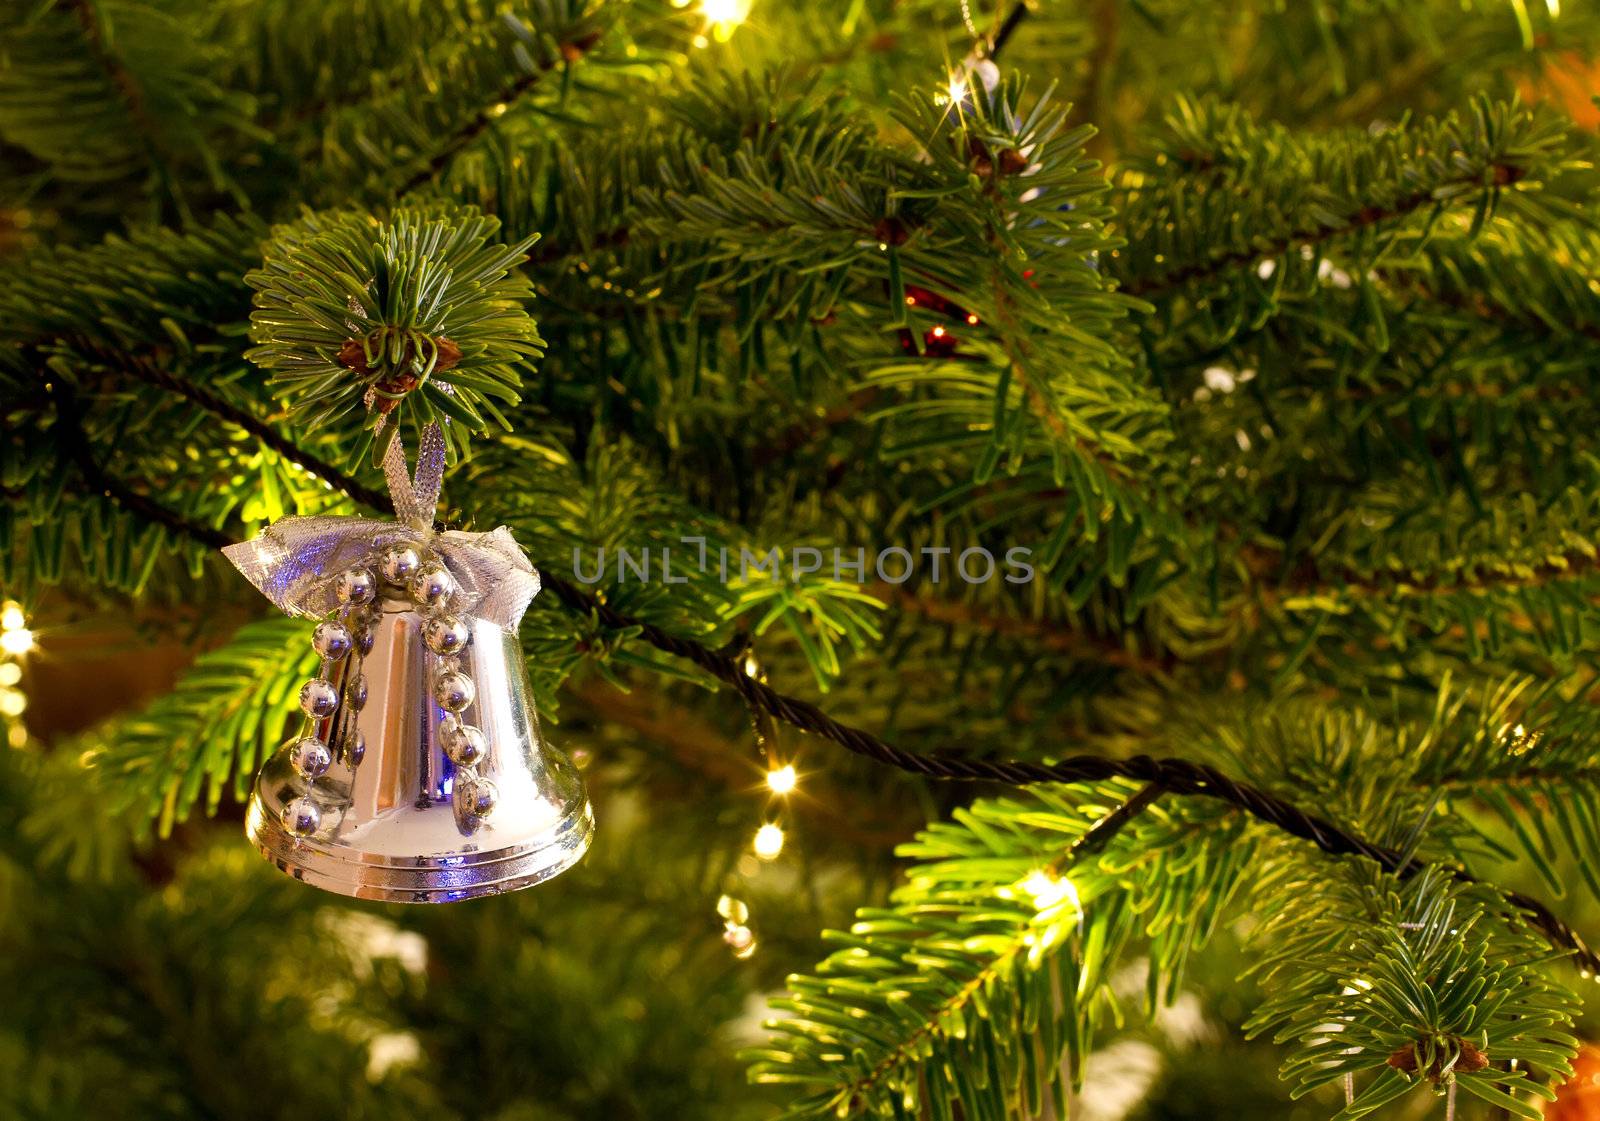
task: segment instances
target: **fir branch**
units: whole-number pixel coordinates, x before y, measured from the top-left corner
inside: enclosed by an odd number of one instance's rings
[[[916,594],[894,585],[872,585],[871,594],[901,610],[940,624],[972,628],[1000,636],[1021,638],[1042,649],[1135,671],[1150,676],[1166,676],[1177,666],[1177,659],[1170,654],[1146,655],[1127,648],[1108,636],[1096,635],[1084,630],[1070,629],[1048,620],[1006,616],[984,611],[976,605],[953,600]]]
[[[1170,271],[1131,279],[1121,289],[1124,293],[1143,299],[1159,299],[1192,282],[1209,280],[1236,269],[1279,257],[1300,247],[1315,247],[1413,214],[1432,203],[1440,204],[1439,193],[1441,189],[1482,185],[1483,177],[1477,173],[1458,177],[1407,195],[1386,206],[1364,206],[1342,223],[1322,223],[1298,228],[1264,244],[1254,245]],[[1503,187],[1515,183],[1526,174],[1526,169],[1504,162],[1496,162],[1490,168],[1495,187]]]
[[[232,543],[232,538],[213,527],[203,525],[135,490],[106,472],[95,456],[82,426],[82,414],[74,389],[63,379],[52,379],[43,371],[37,371],[37,377],[46,396],[54,402],[61,443],[79,472],[87,489],[109,499],[139,516],[180,536],[186,536],[212,549],[219,549]]]
[[[1580,548],[1572,552],[1554,555],[1529,565],[1508,565],[1504,572],[1461,572],[1408,576],[1396,572],[1387,578],[1344,566],[1335,572],[1331,581],[1321,574],[1314,562],[1305,559],[1279,580],[1258,584],[1258,592],[1270,603],[1289,598],[1328,601],[1391,599],[1412,596],[1509,592],[1544,587],[1560,581],[1580,579],[1600,571],[1600,551]],[[1260,572],[1265,550],[1255,546],[1244,551],[1247,566]]]
[[[1030,409],[1057,440],[1074,449],[1086,459],[1098,463],[1108,476],[1128,485],[1133,480],[1126,467],[1100,445],[1077,434],[1060,414],[1050,395],[1030,371],[1030,349],[1013,312],[1011,298],[999,267],[991,270],[992,295],[998,338],[1012,377],[1021,389]]]
[[[1001,1117],[1063,1115],[1067,1110],[1064,1081],[1078,1084],[1117,964],[1131,939],[1146,935],[1152,989],[1176,990],[1189,952],[1206,941],[1244,876],[1259,843],[1243,820],[1173,808],[1139,822],[1140,830],[1106,860],[1078,860],[1069,878],[1055,873],[1069,852],[1108,820],[1127,821],[1115,810],[1106,816],[1102,803],[1143,802],[1142,793],[1114,784],[1032,791],[1021,797],[979,801],[925,830],[899,853],[918,862],[886,908],[863,908],[847,931],[828,931],[823,938],[836,948],[814,971],[788,977],[789,996],[769,1002],[786,1016],[768,1025],[775,1033],[768,1047],[747,1052],[754,1081],[788,1084],[801,1091],[785,1118],[869,1115]],[[1158,857],[1180,855],[1177,869]]]
[[[107,44],[98,14],[90,0],[58,0],[58,5],[64,10],[70,12],[80,25],[90,53],[103,70],[124,101],[130,117],[140,133],[153,162],[159,162],[158,133],[149,114],[144,93],[138,81]]]
[[[876,1065],[864,1075],[842,1085],[847,1101],[854,1102],[871,1093],[884,1078],[917,1057],[927,1040],[938,1035],[949,1018],[958,1016],[992,985],[1009,974],[1029,949],[1025,936],[1015,938],[1003,952],[996,954],[970,976],[958,989],[941,1001],[933,1013],[923,1017],[922,1023],[887,1049]]]
[[[239,427],[285,460],[296,464],[317,478],[327,480],[327,472],[337,470],[246,410],[235,405],[211,391],[166,369],[152,355],[111,350],[91,343],[79,342],[74,350],[138,381],[188,400],[225,422]],[[370,496],[379,494],[370,488],[364,488]],[[345,476],[348,481],[359,487],[360,483]]]
[[[601,39],[601,32],[591,31],[569,41],[560,42],[556,53],[538,60],[533,69],[499,91],[490,103],[480,108],[443,141],[426,163],[400,185],[396,193],[401,198],[437,178],[455,157],[513,105],[542,82],[548,73],[560,65],[571,66],[581,60]]]
[[[1176,758],[1073,756],[1054,763],[978,760],[920,755],[897,748],[871,733],[840,722],[809,701],[783,694],[748,674],[741,660],[623,613],[558,576],[544,574],[541,583],[571,610],[591,616],[608,629],[631,632],[660,651],[685,659],[732,688],[751,707],[879,763],[934,779],[990,781],[1010,786],[1087,783],[1122,778],[1143,782],[1163,790],[1221,801],[1278,830],[1307,841],[1331,856],[1360,856],[1405,877],[1422,868],[1416,861],[1373,843],[1264,790],[1234,780],[1209,765]],[[1600,973],[1600,956],[1572,929],[1539,901],[1517,892],[1503,892],[1506,901],[1527,915],[1554,945],[1571,952],[1581,968]],[[162,508],[157,520],[216,549],[232,542],[225,534],[193,522],[177,512]],[[392,515],[393,503],[334,469],[323,477],[353,497],[359,492],[380,500],[370,504]],[[99,473],[110,498],[133,493]],[[158,509],[159,503],[135,493],[133,509]],[[1464,884],[1481,882],[1464,870],[1452,871]]]

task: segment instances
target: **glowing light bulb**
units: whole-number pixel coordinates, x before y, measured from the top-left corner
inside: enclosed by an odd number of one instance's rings
[[[769,771],[766,778],[768,787],[774,794],[783,795],[791,793],[797,787],[797,774],[793,765],[786,766]]]
[[[758,944],[752,931],[746,926],[729,922],[726,926],[723,937],[726,944],[732,949],[734,957],[739,960],[746,960],[754,954]]]
[[[784,835],[782,829],[775,824],[769,823],[760,827],[754,837],[753,846],[755,854],[763,860],[770,861],[776,859],[783,849]]]
[[[734,31],[747,18],[750,7],[750,0],[701,0],[700,10],[713,37],[720,42],[727,42]]]
[[[949,102],[958,103],[965,99],[968,93],[968,85],[965,73],[953,73],[948,80],[946,91]]]
[[[0,630],[7,631],[13,631],[25,628],[26,622],[25,614],[20,606],[13,602],[7,602],[0,611]]]
[[[979,322],[979,317],[975,314],[969,313],[966,317],[966,322],[970,325],[977,325]]]
[[[0,630],[0,651],[13,656],[21,656],[33,649],[34,643],[33,631],[24,628]]]
[[[1048,869],[1041,869],[1034,872],[1021,883],[1020,887],[1030,895],[1037,910],[1041,913],[1052,910],[1064,903],[1070,903],[1076,911],[1082,911],[1076,887],[1070,879],[1056,875]]]
[[[943,338],[946,333],[945,329],[941,326],[936,326],[932,328],[932,335],[937,338]]]

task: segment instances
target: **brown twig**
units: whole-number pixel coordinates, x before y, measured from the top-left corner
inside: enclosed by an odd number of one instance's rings
[[[81,26],[90,52],[121,96],[153,160],[160,162],[158,131],[149,113],[144,92],[138,81],[106,43],[98,15],[88,0],[58,0],[59,6],[72,13]]]
[[[917,615],[936,623],[973,628],[997,635],[1021,638],[1042,649],[1154,675],[1170,674],[1178,662],[1170,655],[1151,657],[1126,648],[1110,638],[1064,627],[1052,621],[999,615],[986,611],[974,604],[922,595],[891,585],[874,585],[868,589],[874,596],[907,613]]]
[[[456,155],[488,128],[490,124],[510,106],[538,85],[549,72],[562,64],[570,65],[580,60],[601,39],[599,33],[591,33],[570,42],[562,43],[554,54],[540,62],[538,66],[498,92],[490,104],[479,109],[444,141],[425,164],[400,185],[396,193],[402,197],[436,178]]]
[[[1171,270],[1140,278],[1129,278],[1122,288],[1123,293],[1140,298],[1161,297],[1193,281],[1212,278],[1222,273],[1266,259],[1278,257],[1300,246],[1314,247],[1330,240],[1409,215],[1431,203],[1443,205],[1436,192],[1446,187],[1481,184],[1482,176],[1473,175],[1447,180],[1435,187],[1414,192],[1384,207],[1366,206],[1357,211],[1348,222],[1340,225],[1320,225],[1295,230],[1264,245],[1254,245]],[[1497,185],[1502,186],[1515,182],[1526,173],[1520,167],[1497,163],[1490,171]]]

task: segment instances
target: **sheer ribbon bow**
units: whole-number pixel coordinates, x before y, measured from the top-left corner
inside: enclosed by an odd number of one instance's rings
[[[541,587],[537,572],[505,525],[490,532],[434,531],[433,524],[445,468],[445,442],[437,422],[423,431],[414,477],[409,475],[399,437],[392,440],[383,462],[398,521],[342,516],[290,516],[279,519],[252,540],[224,547],[223,552],[242,574],[282,611],[293,616],[323,618],[339,606],[335,589],[338,576],[353,566],[373,566],[386,548],[409,543],[425,556],[431,553],[449,570],[459,588],[451,610],[493,622],[514,633],[529,602]]]

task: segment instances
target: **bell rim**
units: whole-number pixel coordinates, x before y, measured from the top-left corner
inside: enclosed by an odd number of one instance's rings
[[[536,885],[569,869],[585,855],[592,841],[595,827],[591,804],[583,798],[580,812],[567,814],[559,824],[531,839],[492,849],[440,857],[398,857],[329,844],[292,835],[274,815],[265,812],[258,799],[252,799],[246,821],[246,835],[265,859],[283,873],[318,888],[349,897],[374,901],[422,904],[453,902],[502,894]]]

